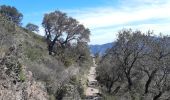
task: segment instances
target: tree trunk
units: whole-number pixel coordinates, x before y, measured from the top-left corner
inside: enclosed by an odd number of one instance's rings
[[[110,84],[108,84],[108,92],[111,93],[113,84],[113,82],[110,82]]]
[[[157,100],[161,97],[162,93],[163,92],[159,92],[159,94],[155,96],[154,96],[153,100]]]
[[[145,94],[149,93],[148,92],[149,86],[151,82],[152,78],[153,77],[149,77],[149,78],[146,83],[145,86]]]
[[[130,77],[130,76],[127,77],[128,81],[128,89],[131,90],[132,85],[132,81]]]
[[[130,69],[128,72],[124,71],[128,82],[128,88],[131,92],[132,82],[130,75]]]
[[[119,91],[120,87],[121,86],[117,86],[115,90],[114,89],[113,94],[115,94]]]
[[[155,71],[152,71],[151,75],[149,75],[149,79],[147,81],[145,85],[145,94],[149,93],[148,92],[149,86],[150,85],[152,80],[154,76],[157,71],[157,69],[153,70]]]
[[[52,48],[50,43],[48,46],[49,55],[52,55]]]
[[[52,55],[53,49],[54,46],[56,42],[58,37],[56,36],[53,41],[49,44],[48,48],[49,52],[49,55]]]

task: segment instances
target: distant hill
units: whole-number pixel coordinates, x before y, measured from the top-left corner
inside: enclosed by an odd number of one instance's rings
[[[111,48],[112,47],[114,43],[105,43],[107,44],[97,45],[89,45],[90,51],[92,55],[93,53],[93,55],[97,53],[100,53],[98,54],[103,55],[107,49]]]

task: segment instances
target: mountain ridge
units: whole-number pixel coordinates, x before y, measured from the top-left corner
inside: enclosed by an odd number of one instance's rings
[[[103,44],[99,45],[101,44],[91,45],[89,45],[89,47],[91,54],[96,55],[94,54],[99,53],[99,55],[103,55],[107,49],[113,48],[112,47],[114,44],[114,42],[110,42],[112,43],[107,43]]]

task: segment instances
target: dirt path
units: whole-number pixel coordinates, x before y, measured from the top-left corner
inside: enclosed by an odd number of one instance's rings
[[[93,84],[97,84],[97,80],[95,79],[96,77],[96,66],[94,58],[93,60],[93,66],[90,68],[88,76],[87,75],[88,81],[88,86],[85,93],[86,93],[86,96],[93,96],[97,93],[99,93],[99,89],[98,89],[97,85],[93,85]]]

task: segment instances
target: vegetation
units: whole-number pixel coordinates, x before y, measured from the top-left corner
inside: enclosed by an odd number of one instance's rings
[[[170,92],[169,86],[170,86],[169,82],[170,80],[169,66],[170,58],[170,37],[168,36],[162,36],[162,35],[158,37],[152,36],[153,32],[147,31],[149,32],[145,34],[140,31],[124,30],[123,30],[119,32],[118,38],[116,42],[116,45],[111,49],[103,56],[101,62],[100,60],[99,66],[97,70],[98,71],[98,75],[97,80],[104,86],[103,90],[111,95],[117,96],[118,95],[124,97],[128,95],[131,97],[129,98],[136,100],[136,96],[138,96],[138,98],[149,99],[157,100],[162,97],[167,99],[170,97],[165,95]]]
[[[0,66],[1,68],[6,70],[6,69],[2,67],[7,67],[7,71],[1,70],[0,70],[1,75],[7,74],[11,79],[11,84],[18,84],[20,81],[21,87],[22,85],[21,89],[26,86],[29,81],[28,77],[32,80],[31,76],[29,76],[27,71],[31,71],[34,79],[38,82],[42,82],[45,86],[43,87],[47,87],[45,89],[49,95],[49,98],[54,100],[58,99],[59,100],[65,96],[67,92],[66,86],[70,84],[77,87],[78,91],[82,91],[81,84],[78,84],[78,80],[76,80],[76,84],[71,84],[70,82],[72,77],[76,75],[77,74],[84,74],[82,70],[87,70],[90,65],[91,61],[90,53],[88,48],[87,41],[80,34],[80,37],[76,37],[79,35],[75,35],[75,39],[71,40],[67,40],[67,45],[59,46],[58,47],[57,42],[56,42],[53,49],[53,54],[55,55],[49,55],[48,52],[46,41],[46,37],[44,37],[37,35],[33,32],[32,27],[31,25],[27,25],[27,28],[23,28],[7,18],[6,16],[0,16],[0,45],[1,43],[0,52]],[[7,51],[11,52],[13,54],[9,55]],[[81,34],[85,34],[84,32]],[[79,93],[75,94],[79,95]],[[77,31],[79,30],[78,28]],[[1,77],[0,80],[1,82]]]
[[[0,66],[0,72],[2,76],[0,80],[9,79],[7,83],[15,84],[20,83],[23,87],[21,87],[22,91],[25,86],[22,84],[29,81],[27,70],[32,72],[35,80],[45,83],[45,89],[48,93],[50,100],[62,100],[62,98],[68,94],[68,87],[75,87],[80,97],[85,98],[83,89],[86,82],[85,80],[81,80],[87,72],[92,60],[88,46],[90,32],[88,28],[86,28],[75,19],[66,15],[66,14],[60,11],[55,11],[45,15],[42,24],[45,29],[46,36],[44,37],[37,35],[33,32],[38,32],[38,26],[30,23],[26,24],[26,28],[20,27],[23,16],[15,7],[3,5],[0,8]],[[121,99],[138,100],[155,100],[164,99],[169,100],[170,86],[170,36],[153,36],[153,32],[149,31],[147,33],[143,33],[140,31],[125,30],[119,32],[117,40],[112,48],[107,50],[105,55],[101,56],[98,52],[94,56],[98,65],[97,70],[97,76],[96,78],[101,86],[101,89],[106,99],[107,100],[117,100]],[[76,77],[77,74],[80,77]]]
[[[23,16],[18,10],[14,7],[3,5],[1,6],[0,7],[0,14],[1,16],[5,16],[7,20],[8,19],[10,21],[11,21],[18,25],[21,25],[21,23]]]
[[[53,51],[54,45],[60,46],[60,47],[64,48],[69,46],[72,45],[73,41],[74,43],[81,42],[88,42],[89,40],[89,36],[90,32],[88,28],[87,30],[83,25],[79,24],[79,22],[77,20],[67,16],[66,14],[59,11],[57,11],[47,14],[45,14],[42,24],[45,29],[46,37],[48,46],[49,54],[51,55]]]
[[[26,26],[26,30],[27,29],[33,32],[33,31],[38,32],[39,31],[39,27],[37,25],[30,23],[29,22]]]
[[[71,17],[68,17],[65,13],[58,11],[53,12],[48,14],[45,14],[42,24],[45,29],[47,45],[48,45],[49,54],[52,55],[52,52],[57,58],[57,59],[64,63],[65,66],[67,67],[72,65],[76,63],[79,64],[81,64],[87,61],[88,62],[90,62],[90,53],[88,47],[89,37],[90,33],[89,29],[87,29],[82,25],[75,19]]]

